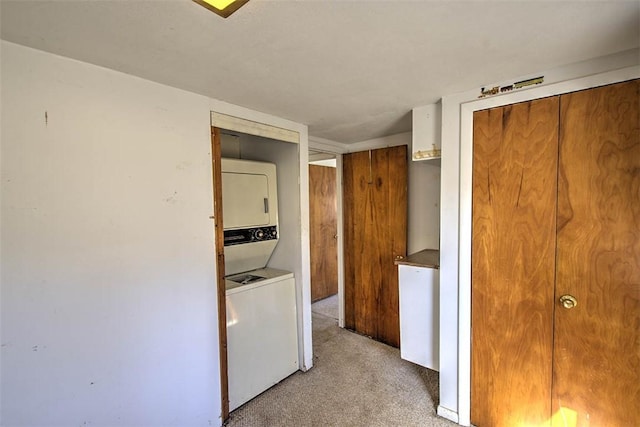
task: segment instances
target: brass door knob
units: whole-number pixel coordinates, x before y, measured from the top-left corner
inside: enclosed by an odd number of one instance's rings
[[[560,297],[559,301],[565,309],[570,309],[575,307],[578,303],[576,298],[571,295],[566,294]]]

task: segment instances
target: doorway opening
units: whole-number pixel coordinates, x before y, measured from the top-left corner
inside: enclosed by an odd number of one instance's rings
[[[340,327],[344,327],[342,264],[342,218],[341,161],[339,154],[313,150],[309,150],[309,215],[311,291],[312,312],[317,313],[334,319]]]

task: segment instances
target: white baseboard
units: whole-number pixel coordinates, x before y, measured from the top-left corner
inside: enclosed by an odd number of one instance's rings
[[[439,405],[437,408],[437,415],[447,419],[456,423],[460,422],[459,421],[458,413],[454,411]]]

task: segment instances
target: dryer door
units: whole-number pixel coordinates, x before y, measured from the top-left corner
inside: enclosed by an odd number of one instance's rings
[[[245,228],[262,226],[270,224],[269,199],[269,186],[267,175],[262,174],[227,172],[222,172],[223,211],[224,229],[239,228]]]

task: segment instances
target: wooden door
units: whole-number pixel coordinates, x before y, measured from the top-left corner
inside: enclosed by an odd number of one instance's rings
[[[471,421],[478,426],[543,425],[560,426],[640,426],[640,412],[636,409],[640,396],[640,86],[637,80],[475,113],[474,120],[472,272],[472,354]]]
[[[640,108],[640,80],[613,85],[561,96],[560,128],[558,235],[556,298],[571,294],[577,301],[577,305],[569,310],[556,302],[553,391],[553,412],[576,421],[576,426],[640,426]]]
[[[336,169],[332,167],[313,165],[309,165],[310,238],[311,296],[313,302],[334,295],[338,292],[337,245],[337,215],[336,192]]]
[[[393,346],[399,347],[399,315],[397,267],[394,263],[397,256],[406,256],[407,200],[407,154],[406,145],[388,148],[348,154],[343,157],[345,281],[345,327]]]
[[[485,427],[539,425],[548,420],[551,414],[551,364],[555,258],[557,140],[559,102],[557,96],[474,113],[472,259],[472,342],[471,375],[471,420],[474,425]]]

